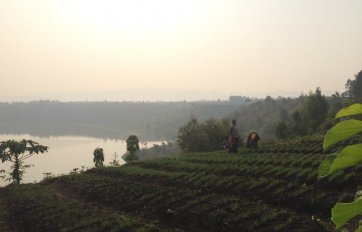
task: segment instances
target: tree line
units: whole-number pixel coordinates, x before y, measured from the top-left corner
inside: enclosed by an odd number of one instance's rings
[[[355,79],[347,79],[345,86],[346,90],[342,93],[336,92],[328,99],[323,95],[320,88],[318,88],[313,92],[309,93],[301,109],[294,111],[291,115],[291,120],[288,122],[284,121],[280,121],[275,130],[276,137],[282,139],[292,137],[308,135],[318,133],[323,134],[335,124],[334,115],[341,109],[352,104],[362,102],[362,70],[355,75]]]

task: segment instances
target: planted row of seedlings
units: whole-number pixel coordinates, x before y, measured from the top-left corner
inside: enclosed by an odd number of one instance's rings
[[[319,154],[323,153],[323,137],[307,138],[301,138],[283,141],[284,140],[267,144],[262,144],[258,150],[259,153],[292,153],[305,154],[310,153],[315,154]],[[248,152],[253,150],[247,149],[246,150],[242,150]]]
[[[131,231],[159,231],[158,229],[135,221],[126,216],[103,207],[98,206],[94,204],[81,201],[67,197],[40,185],[30,184],[25,185],[15,185],[9,186],[4,190],[8,204],[7,208],[12,219],[12,223],[15,230],[24,231],[35,231],[39,232],[60,231]]]
[[[305,212],[323,217],[328,221],[330,209],[337,200],[348,200],[353,197],[352,193],[357,189],[358,181],[361,177],[361,171],[352,171],[343,176],[343,173],[337,173],[325,179],[317,180],[317,173],[318,165],[325,155],[303,154],[266,154],[234,155],[215,153],[207,154],[192,154],[184,156],[178,159],[166,159],[154,161],[136,163],[123,168],[120,175],[133,176],[135,180],[146,179],[152,181],[146,177],[148,176],[155,181],[158,179],[164,180],[165,176],[169,179],[168,184],[176,183],[179,185],[192,185],[207,186],[211,189],[227,189],[228,193],[238,194],[247,192],[252,195],[258,196],[262,200],[275,206],[280,205],[286,206],[299,212]],[[109,175],[112,169],[106,169],[106,171]],[[132,174],[135,169],[139,173]],[[355,170],[360,169],[360,167],[356,167]]]
[[[321,138],[296,141],[292,144],[282,144],[262,146],[259,150],[242,150],[238,155],[219,152],[187,154],[174,159],[161,159],[143,162],[136,162],[119,167],[93,169],[81,174],[76,174],[50,179],[36,185],[10,186],[5,189],[11,203],[8,206],[12,216],[19,219],[17,223],[21,230],[34,231],[202,231],[317,231],[334,230],[330,220],[330,209],[336,201],[352,198],[359,180],[362,176],[362,167],[358,166],[351,171],[347,170],[347,174],[338,173],[322,180],[317,179],[318,166],[325,156],[321,151]]]
[[[356,135],[351,138],[347,139],[343,141],[338,145],[333,147],[327,151],[323,151],[323,142],[324,136],[306,137],[293,139],[277,141],[278,142],[273,142],[261,144],[258,150],[258,153],[291,153],[306,154],[308,153],[315,154],[332,153],[340,147],[344,147],[351,144],[362,143],[362,135]],[[252,149],[241,149],[241,152],[246,153],[252,153],[255,151]]]
[[[97,169],[105,172],[91,172],[69,176],[60,177],[44,183],[44,184],[65,194],[87,201],[93,201],[119,211],[123,211],[130,215],[141,218],[145,221],[154,224],[158,223],[164,225],[171,230],[198,231],[288,231],[294,228],[302,228],[309,231],[323,231],[322,227],[308,217],[300,216],[293,211],[270,206],[245,194],[229,194],[225,192],[211,191],[195,186],[187,188],[188,184],[176,181],[173,185],[165,179],[161,172],[155,171],[153,176],[146,177],[141,168],[129,167],[129,174],[105,175],[106,169]],[[113,168],[114,173],[125,168]],[[181,178],[183,174],[172,176],[176,179]]]
[[[159,185],[185,187],[197,189],[202,189],[203,192],[216,192],[220,194],[225,194],[237,196],[241,195],[250,197],[254,200],[261,200],[275,207],[283,206],[295,211],[323,217],[327,220],[329,219],[329,211],[335,201],[352,196],[341,191],[332,191],[319,188],[315,182],[316,176],[316,172],[298,170],[298,173],[294,172],[285,168],[279,168],[280,172],[272,173],[272,168],[259,169],[260,174],[254,176],[250,173],[242,172],[245,170],[239,169],[240,170],[230,168],[228,173],[228,166],[216,167],[195,167],[191,168],[185,165],[185,169],[180,168],[174,172],[175,166],[171,165],[173,171],[169,171],[165,163],[163,169],[158,166],[152,167],[151,162],[129,165],[121,169],[114,168],[112,169],[95,169],[89,172],[106,176],[112,176],[116,178],[124,178],[133,181],[152,183]],[[297,177],[301,181],[294,181]],[[313,183],[310,176],[314,179]],[[290,176],[291,172],[294,175]]]

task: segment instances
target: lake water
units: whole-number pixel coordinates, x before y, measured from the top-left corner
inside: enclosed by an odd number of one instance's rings
[[[126,142],[123,140],[109,140],[93,138],[89,137],[69,136],[42,138],[26,135],[0,135],[0,141],[9,140],[11,139],[16,140],[29,139],[49,147],[48,152],[41,154],[36,154],[25,161],[25,164],[32,164],[36,166],[26,169],[26,173],[24,174],[22,183],[27,183],[38,182],[44,178],[44,173],[48,172],[55,175],[66,174],[75,168],[81,168],[81,166],[89,168],[94,166],[93,159],[93,152],[95,148],[99,147],[103,148],[105,156],[104,164],[108,165],[113,158],[115,153],[117,153],[120,164],[125,163],[121,157],[126,151]],[[8,172],[11,165],[9,162],[1,163],[0,161],[0,170],[4,169]],[[154,144],[160,144],[160,142],[147,142],[147,146],[150,147]],[[3,186],[9,183],[0,179],[0,186]],[[144,142],[140,141],[140,148]]]

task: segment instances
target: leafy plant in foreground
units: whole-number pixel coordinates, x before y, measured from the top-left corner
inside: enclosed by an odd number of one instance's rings
[[[340,122],[328,131],[324,140],[323,147],[325,150],[337,143],[362,132],[362,121],[350,118],[351,116],[362,114],[362,104],[354,104],[339,111],[335,117],[336,119],[349,117],[349,119]],[[329,155],[320,165],[318,175],[320,178],[337,172],[352,166],[362,163],[362,144],[356,144],[354,145],[349,145],[333,154]],[[351,203],[337,203],[332,210],[332,220],[335,224],[337,228],[340,228],[356,216],[362,214],[362,191],[358,191],[355,196],[355,201]],[[356,231],[361,232],[362,230],[362,224]]]

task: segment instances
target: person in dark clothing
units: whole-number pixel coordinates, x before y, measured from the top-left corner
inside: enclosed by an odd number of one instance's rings
[[[229,153],[237,153],[238,146],[238,142],[239,138],[238,131],[236,128],[236,120],[232,120],[232,126],[229,131]]]
[[[260,139],[260,138],[256,132],[251,132],[248,136],[246,146],[248,148],[258,148],[258,142]]]

